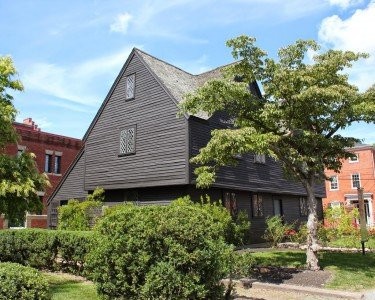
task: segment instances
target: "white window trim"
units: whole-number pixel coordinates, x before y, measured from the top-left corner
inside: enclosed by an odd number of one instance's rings
[[[352,173],[351,176],[351,188],[355,190],[357,190],[357,187],[354,187],[353,183],[354,183],[353,179],[353,175],[358,175],[359,187],[361,187],[361,178],[360,173]]]
[[[331,178],[335,177],[336,178],[336,182],[337,188],[332,188],[332,181],[330,181],[330,191],[335,191],[339,190],[339,184],[338,175],[334,175],[332,176],[331,177]]]
[[[359,154],[355,153],[352,153],[356,155],[357,159],[356,160],[352,160],[352,158],[350,158],[348,159],[349,163],[358,163],[359,161]]]

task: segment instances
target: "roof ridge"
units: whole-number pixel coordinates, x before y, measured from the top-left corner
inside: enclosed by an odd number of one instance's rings
[[[229,66],[238,63],[236,62],[232,62],[230,63],[229,63],[222,65],[210,70],[204,72],[199,74],[198,74],[192,76],[198,76],[205,75],[212,72],[222,69]]]
[[[170,66],[189,75],[192,76],[197,76],[185,70],[170,63],[164,60],[150,54],[138,48],[134,47],[134,50],[146,55],[153,59]]]

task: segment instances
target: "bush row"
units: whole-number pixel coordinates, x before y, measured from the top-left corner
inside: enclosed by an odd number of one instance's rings
[[[241,243],[250,225],[249,221],[240,214],[234,222],[224,206],[208,202],[194,203],[188,198],[180,198],[168,206],[137,206],[130,204],[121,205],[107,210],[105,216],[99,220],[93,232],[87,232],[59,230],[55,231],[37,229],[21,230],[8,230],[0,232],[0,261],[10,261],[41,269],[61,269],[85,276],[95,281],[100,296],[105,299],[219,299],[223,296],[224,287],[219,281],[228,276],[232,277],[249,271],[250,257],[234,255],[232,243]]]
[[[43,300],[51,299],[51,296],[49,292],[49,286],[47,280],[36,270],[30,267],[26,267],[19,264],[13,263],[0,263],[0,299],[13,300],[17,300],[21,299],[26,300],[32,300],[36,299]]]
[[[93,232],[56,231],[40,229],[22,229],[20,230],[4,230],[0,231],[0,261],[5,262],[12,262],[27,266],[30,266],[38,269],[63,270],[82,275],[84,272],[84,264],[86,256],[90,249],[93,242]]]

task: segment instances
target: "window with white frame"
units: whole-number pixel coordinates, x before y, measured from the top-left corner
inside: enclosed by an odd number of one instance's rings
[[[253,194],[252,197],[252,216],[256,218],[260,218],[263,217],[264,213],[263,212],[263,203],[262,196],[258,194]]]
[[[308,211],[307,198],[305,197],[300,197],[299,200],[300,212],[300,216],[306,216],[308,215]]]
[[[359,173],[355,173],[351,175],[352,183],[352,188],[359,188],[361,186],[360,181],[360,175]]]
[[[136,149],[135,145],[136,135],[136,128],[134,125],[133,127],[129,127],[124,129],[120,131],[120,153],[118,154],[123,155],[134,154]]]
[[[353,156],[349,158],[349,163],[354,163],[359,161],[359,155],[357,154],[353,154]]]
[[[254,162],[257,163],[265,164],[265,155],[263,154],[254,154]]]
[[[126,100],[133,99],[135,95],[135,74],[133,74],[126,77]]]
[[[338,190],[338,176],[336,175],[332,176],[330,178],[330,190]]]

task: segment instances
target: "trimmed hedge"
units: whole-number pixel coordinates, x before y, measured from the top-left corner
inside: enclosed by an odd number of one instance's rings
[[[30,267],[26,267],[16,263],[0,263],[0,299],[15,300],[23,299],[24,300],[35,300],[33,299],[44,300],[51,299],[51,296],[49,292],[49,286],[47,280],[43,277],[41,273],[34,269]]]
[[[223,296],[224,288],[219,281],[229,273],[229,264],[233,248],[225,243],[223,226],[217,223],[207,210],[198,205],[191,205],[179,202],[168,206],[150,206],[142,207],[129,204],[116,207],[109,214],[102,218],[96,228],[98,235],[97,245],[88,256],[87,264],[93,280],[97,283],[98,293],[105,299],[219,299]]]
[[[0,231],[0,261],[7,262],[12,262],[37,268],[41,268],[54,269],[57,252],[57,243],[56,234],[52,231],[40,229],[22,229],[18,230],[4,230]]]
[[[91,247],[93,238],[93,232],[61,231],[57,231],[41,229],[22,229],[18,230],[0,230],[0,261],[5,262],[12,262],[41,269],[58,270],[62,270],[78,274],[84,274],[84,264],[85,258]]]

